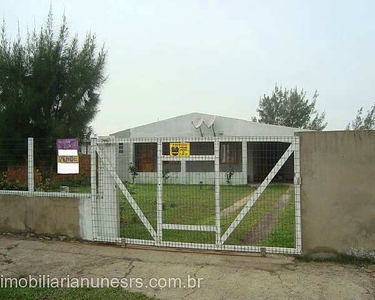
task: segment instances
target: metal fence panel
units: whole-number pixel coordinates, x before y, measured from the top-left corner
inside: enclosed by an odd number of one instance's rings
[[[41,193],[62,196],[65,194],[86,194],[90,193],[91,164],[90,147],[90,141],[79,141],[80,148],[78,152],[79,170],[79,174],[57,174],[57,158],[56,139],[43,139],[23,138],[21,139],[0,139],[0,193],[9,193],[13,191],[27,191],[36,195],[41,195]]]
[[[0,190],[28,191],[28,139],[13,139],[0,139]]]
[[[301,253],[300,154],[298,137],[235,137],[118,139],[107,137],[80,142],[79,160],[80,172],[75,175],[61,175],[56,172],[57,156],[56,141],[51,139],[0,139],[0,193],[61,197],[91,197],[92,234],[93,240],[173,247],[238,251],[262,251],[295,254]]]
[[[93,192],[93,217],[97,240],[118,241],[137,244],[239,251],[259,251],[263,247],[267,252],[280,253],[301,253],[299,169],[299,137],[218,137],[216,138],[171,138],[127,139],[103,138],[98,140],[98,146],[93,145],[92,153],[97,153],[99,162],[97,191]],[[117,223],[118,233],[105,227],[116,227]],[[104,177],[111,177],[104,184],[100,184]],[[101,200],[104,204],[101,209],[96,206]],[[105,189],[112,189],[110,193]]]

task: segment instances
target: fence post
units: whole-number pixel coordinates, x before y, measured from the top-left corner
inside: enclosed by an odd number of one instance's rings
[[[28,138],[28,191],[30,192],[34,192],[35,188],[34,179],[34,139],[32,138]]]
[[[221,224],[220,197],[220,162],[219,158],[220,152],[220,142],[217,140],[215,140],[214,145],[214,150],[215,160],[214,165],[215,177],[215,215],[216,237],[216,246],[219,247],[221,246]]]
[[[91,140],[90,150],[91,166],[91,209],[92,231],[92,235],[91,237],[94,241],[98,235],[98,221],[97,200],[97,155],[96,157],[97,149],[97,139],[96,134]]]
[[[302,238],[301,217],[301,189],[300,184],[301,186],[300,167],[300,141],[299,136],[295,136],[293,141],[294,149],[294,175],[295,209],[295,246],[299,254],[302,254]]]
[[[162,240],[162,216],[163,210],[162,201],[163,179],[163,175],[162,170],[163,166],[162,161],[162,142],[159,140],[157,143],[157,240],[157,244],[161,242]]]
[[[247,149],[247,141],[245,140],[243,141],[242,142],[242,180],[241,184],[247,184],[247,176],[248,176],[247,172],[248,166]]]

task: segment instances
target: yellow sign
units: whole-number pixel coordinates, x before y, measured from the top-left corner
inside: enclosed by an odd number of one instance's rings
[[[170,143],[170,156],[184,157],[189,156],[190,156],[190,143]]]

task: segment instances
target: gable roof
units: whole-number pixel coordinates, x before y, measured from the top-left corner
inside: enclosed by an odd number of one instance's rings
[[[189,114],[179,116],[124,130],[110,134],[112,136],[120,138],[134,138],[157,137],[200,137],[201,135],[200,130],[195,128],[191,122],[195,120],[199,117],[203,117],[204,123],[201,127],[202,132],[204,137],[213,137],[213,130],[208,128],[205,126],[213,116],[212,115],[194,112]],[[216,119],[214,123],[214,128],[217,135],[228,136],[294,136],[294,132],[307,131],[302,129],[282,126],[265,124],[239,119],[220,116],[216,116]]]

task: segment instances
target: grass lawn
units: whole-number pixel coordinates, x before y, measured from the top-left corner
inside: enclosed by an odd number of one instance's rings
[[[167,185],[163,185],[163,223],[175,224],[198,225],[215,225],[215,199],[214,186],[210,185]],[[264,217],[264,215],[276,205],[280,197],[288,190],[289,185],[270,185],[265,191],[226,242],[226,244],[241,245],[247,245],[246,240],[250,230]],[[222,234],[227,230],[230,225],[244,206],[244,202],[237,202],[245,197],[250,196],[256,189],[246,185],[240,186],[232,186],[222,185],[220,192],[221,201],[220,206],[221,210],[233,206],[230,213],[222,216],[221,221],[221,228]],[[122,194],[120,192],[121,237],[152,240],[152,238],[130,206]],[[135,200],[154,228],[156,229],[156,185],[142,184],[136,184],[129,187]],[[163,241],[206,243],[215,243],[215,232],[203,232],[168,230],[163,230]],[[280,225],[277,232],[273,232],[274,240],[271,242],[276,243],[279,236],[291,235],[289,233],[284,233],[283,230],[291,230],[294,237],[294,226],[282,226]],[[283,217],[282,220],[286,222],[290,222],[290,218]],[[286,216],[290,216],[290,211]]]
[[[154,298],[150,298],[140,293],[133,293],[120,288],[70,288],[72,289],[64,288],[0,288],[0,299],[4,299],[17,300],[22,299],[33,300],[46,299],[44,300],[67,299],[79,300],[81,299],[86,300],[115,299],[138,300],[156,299]]]
[[[277,223],[261,229],[270,231],[268,238],[257,244],[252,244],[248,242],[249,233],[253,227],[264,218],[267,213],[274,208],[281,196],[288,190],[289,186],[281,184],[273,184],[268,186],[249,212],[243,219],[226,242],[226,244],[237,245],[256,245],[282,247],[294,247],[294,234],[295,228],[294,215],[294,192],[290,191],[290,199],[286,206],[279,210]],[[163,184],[163,224],[202,225],[215,225],[215,191],[213,185],[185,185]],[[248,198],[257,189],[247,185],[232,186],[222,185],[220,189],[220,211],[230,207],[229,213],[223,214],[221,218],[221,235],[227,230],[245,204],[241,199]],[[153,239],[120,191],[120,202],[121,237],[149,240]],[[127,186],[133,197],[155,230],[156,228],[157,209],[156,196],[156,184],[128,184]],[[215,232],[184,231],[174,230],[163,230],[163,240],[168,241],[215,244]],[[70,193],[90,193],[90,186],[71,186]]]
[[[288,191],[289,187],[288,185],[269,185],[266,189],[261,196],[253,206],[237,227],[233,232],[226,242],[226,244],[237,245],[251,245],[247,240],[250,230],[259,222],[263,219],[268,212],[278,205],[278,201],[282,195]],[[238,215],[239,211],[238,209],[236,212],[226,217],[222,218],[221,222],[222,232],[228,228],[234,219]],[[283,231],[284,229],[288,229],[284,226],[274,235],[279,236],[279,235],[283,236],[289,233]],[[266,224],[259,230],[270,230],[271,224]],[[291,192],[289,203],[294,201],[294,196]],[[265,245],[263,241],[252,245]],[[294,235],[294,228],[292,228],[293,232],[292,234]],[[282,221],[290,221],[285,219]],[[271,245],[274,246],[280,246],[278,245]],[[283,212],[284,210],[279,209]]]
[[[277,223],[275,227],[271,232],[268,239],[263,243],[264,246],[275,247],[282,247],[293,248],[295,243],[295,204],[292,197],[286,205],[284,209],[281,212]],[[294,197],[294,193],[290,196]]]

